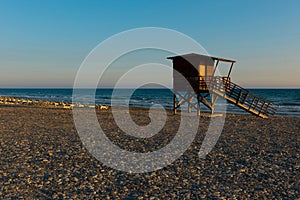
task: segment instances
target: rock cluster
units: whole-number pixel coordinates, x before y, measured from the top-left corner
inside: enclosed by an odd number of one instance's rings
[[[34,106],[51,108],[55,108],[72,109],[73,107],[82,108],[92,108],[96,109],[105,110],[109,109],[109,106],[105,105],[98,104],[94,105],[86,105],[79,103],[74,103],[76,104],[65,102],[56,102],[39,100],[21,99],[23,98],[12,97],[0,96],[0,105],[13,105],[30,106]]]

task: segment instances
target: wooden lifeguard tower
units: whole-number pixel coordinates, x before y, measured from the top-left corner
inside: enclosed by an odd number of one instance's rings
[[[173,85],[174,95],[173,110],[175,115],[177,110],[185,101],[188,105],[188,112],[191,112],[191,108],[195,108],[200,116],[200,102],[210,109],[212,114],[214,111],[214,106],[219,97],[226,99],[229,102],[252,114],[265,118],[275,113],[275,109],[272,107],[272,103],[263,98],[256,95],[232,82],[230,76],[233,66],[236,61],[228,59],[192,53],[167,58],[173,60]],[[227,74],[223,76],[215,75],[217,68],[220,62],[225,62],[231,64]],[[192,102],[194,98],[196,101]]]

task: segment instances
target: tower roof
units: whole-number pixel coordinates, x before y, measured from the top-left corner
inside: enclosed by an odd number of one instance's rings
[[[178,58],[187,58],[185,59],[192,58],[197,58],[201,59],[202,58],[206,59],[209,58],[214,60],[215,62],[215,60],[225,62],[229,62],[234,63],[237,61],[229,59],[228,59],[212,56],[207,55],[203,55],[195,53],[188,53],[190,54],[179,55],[177,56],[167,57],[167,59],[173,59],[171,60]]]

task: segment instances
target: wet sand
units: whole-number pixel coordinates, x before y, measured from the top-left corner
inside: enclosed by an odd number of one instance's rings
[[[200,127],[197,136],[191,146],[180,158],[170,165],[157,171],[141,174],[131,174],[115,170],[105,166],[90,155],[81,142],[75,128],[71,110],[66,109],[16,106],[0,106],[0,136],[1,140],[0,157],[0,199],[18,198],[33,199],[83,199],[88,198],[109,199],[198,199],[202,198],[213,199],[295,199],[300,198],[299,184],[300,176],[300,118],[287,117],[275,117],[264,119],[249,115],[227,115],[222,134],[213,150],[204,158],[200,159],[198,153],[208,125],[210,118],[206,117],[200,117]],[[139,152],[149,152],[160,148],[167,144],[174,136],[178,127],[179,116],[168,115],[168,120],[165,126],[157,136],[147,139],[136,139],[129,137],[118,129],[109,110],[100,110],[98,114],[98,118],[107,135],[114,143],[127,150]],[[145,125],[150,122],[145,109],[131,108],[131,116],[138,125]]]

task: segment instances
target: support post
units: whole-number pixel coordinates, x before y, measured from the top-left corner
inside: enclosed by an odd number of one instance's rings
[[[173,114],[176,115],[176,107],[177,107],[176,103],[177,101],[176,97],[176,93],[174,90],[173,103]]]
[[[192,112],[191,111],[191,103],[192,97],[191,92],[188,92],[187,101],[188,99],[187,103],[188,101],[188,113]]]
[[[238,99],[237,97],[236,101],[237,106],[239,102],[242,95],[242,90],[240,90],[238,95]]]
[[[197,94],[197,116],[200,116],[200,111],[201,113],[200,108],[200,96],[201,95]]]
[[[217,101],[218,97],[217,95],[212,94],[211,96],[212,102],[211,106],[212,104],[211,114],[214,114],[214,106]]]
[[[232,62],[230,69],[228,73],[227,80],[229,79],[233,66],[234,62]]]
[[[212,77],[213,76],[214,78],[214,75],[217,69],[219,62],[219,61],[218,59],[214,69]]]

